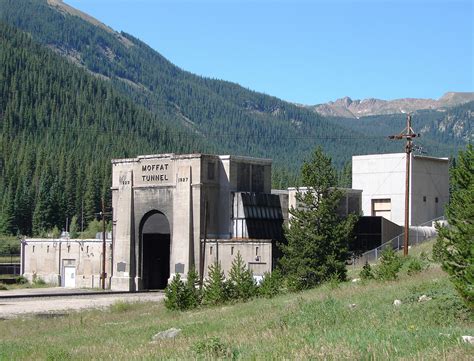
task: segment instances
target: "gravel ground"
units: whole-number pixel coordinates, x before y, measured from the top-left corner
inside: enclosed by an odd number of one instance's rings
[[[0,296],[0,318],[11,318],[31,314],[75,311],[89,308],[104,308],[109,306],[118,301],[130,302],[159,301],[164,297],[163,293],[154,292],[148,293],[111,294],[78,295],[45,297],[6,299]]]

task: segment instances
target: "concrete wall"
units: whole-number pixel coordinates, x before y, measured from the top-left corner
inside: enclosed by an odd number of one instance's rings
[[[232,264],[239,251],[245,263],[253,272],[255,276],[263,276],[264,272],[272,272],[272,240],[252,240],[246,241],[220,240],[208,240],[206,244],[205,269],[204,276],[208,277],[208,267],[213,263],[219,261],[227,278]]]
[[[411,225],[418,225],[443,215],[445,207],[449,200],[449,162],[447,158],[436,158],[420,156],[414,156],[412,168],[411,201]]]
[[[362,190],[358,189],[338,188],[344,193],[339,203],[338,212],[340,216],[346,216],[350,213],[361,214],[362,212]],[[296,210],[299,205],[296,196],[298,192],[305,193],[308,191],[308,187],[302,187],[296,188],[290,187],[292,188],[288,188],[288,209],[295,208]],[[290,214],[287,218],[291,218]]]
[[[352,188],[363,189],[362,198],[362,211],[366,216],[374,215],[372,205],[373,200],[391,199],[391,213],[386,218],[399,225],[404,225],[406,158],[406,153],[396,153],[394,154],[383,154],[356,156],[352,156]],[[410,225],[416,225],[442,215],[449,195],[448,168],[448,158],[436,158],[417,156],[412,156],[411,167],[409,215]],[[427,196],[427,201],[423,203],[423,196]],[[435,204],[435,197],[438,197],[438,205]]]
[[[100,277],[102,270],[102,240],[88,239],[83,240],[77,239],[27,239],[23,241],[24,268],[24,275],[29,281],[33,280],[34,275],[53,285],[64,286],[64,266],[75,266],[75,278],[74,287],[81,288],[98,288],[101,286],[100,281]],[[109,282],[112,251],[112,245],[111,240],[106,240],[106,270],[107,276],[106,283],[106,287],[109,287]]]

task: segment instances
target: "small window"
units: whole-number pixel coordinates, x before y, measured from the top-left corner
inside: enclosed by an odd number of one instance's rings
[[[255,255],[258,256],[259,254],[259,247],[256,247]]]
[[[210,255],[214,254],[213,253],[213,248],[211,245],[210,250]]]
[[[426,196],[423,196],[423,202],[426,202]]]
[[[50,246],[48,244],[47,246],[47,253],[49,253],[49,250]]]
[[[32,246],[32,253],[36,252],[35,251],[35,246]]]
[[[438,197],[435,197],[435,203],[438,203]]]
[[[231,255],[235,254],[234,253],[234,248],[232,245],[231,250]]]
[[[86,246],[86,253],[89,253],[89,246]]]
[[[70,251],[70,247],[72,246],[68,245],[67,247],[67,251],[69,254]]]

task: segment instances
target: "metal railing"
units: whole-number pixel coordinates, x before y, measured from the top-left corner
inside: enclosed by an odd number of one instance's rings
[[[404,236],[404,232],[394,238],[371,250],[364,253],[358,257],[354,257],[352,261],[353,267],[363,265],[366,263],[371,263],[376,262],[381,255],[383,251],[390,248],[397,251],[403,249]],[[410,246],[420,244],[434,237],[437,233],[434,224],[435,222],[445,220],[445,216],[441,216],[416,226],[410,226]]]
[[[20,263],[20,254],[4,253],[0,253],[0,275],[20,275],[21,266]]]

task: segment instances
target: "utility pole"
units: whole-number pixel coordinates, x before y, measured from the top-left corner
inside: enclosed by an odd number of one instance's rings
[[[102,239],[102,266],[101,285],[103,290],[105,290],[106,269],[106,264],[105,266],[106,258],[106,236],[105,215],[105,205],[104,198],[103,196],[101,200],[102,202],[102,210],[100,214],[101,214],[102,218],[102,226],[103,230]]]
[[[412,139],[416,137],[420,137],[420,134],[416,134],[413,130],[411,126],[411,114],[407,114],[407,126],[401,133],[397,135],[393,135],[389,136],[389,139],[396,139],[394,140],[406,139],[405,149],[406,157],[406,166],[405,189],[405,213],[404,236],[404,256],[408,256],[409,234],[409,203],[410,181],[410,169],[411,155],[413,148]]]

